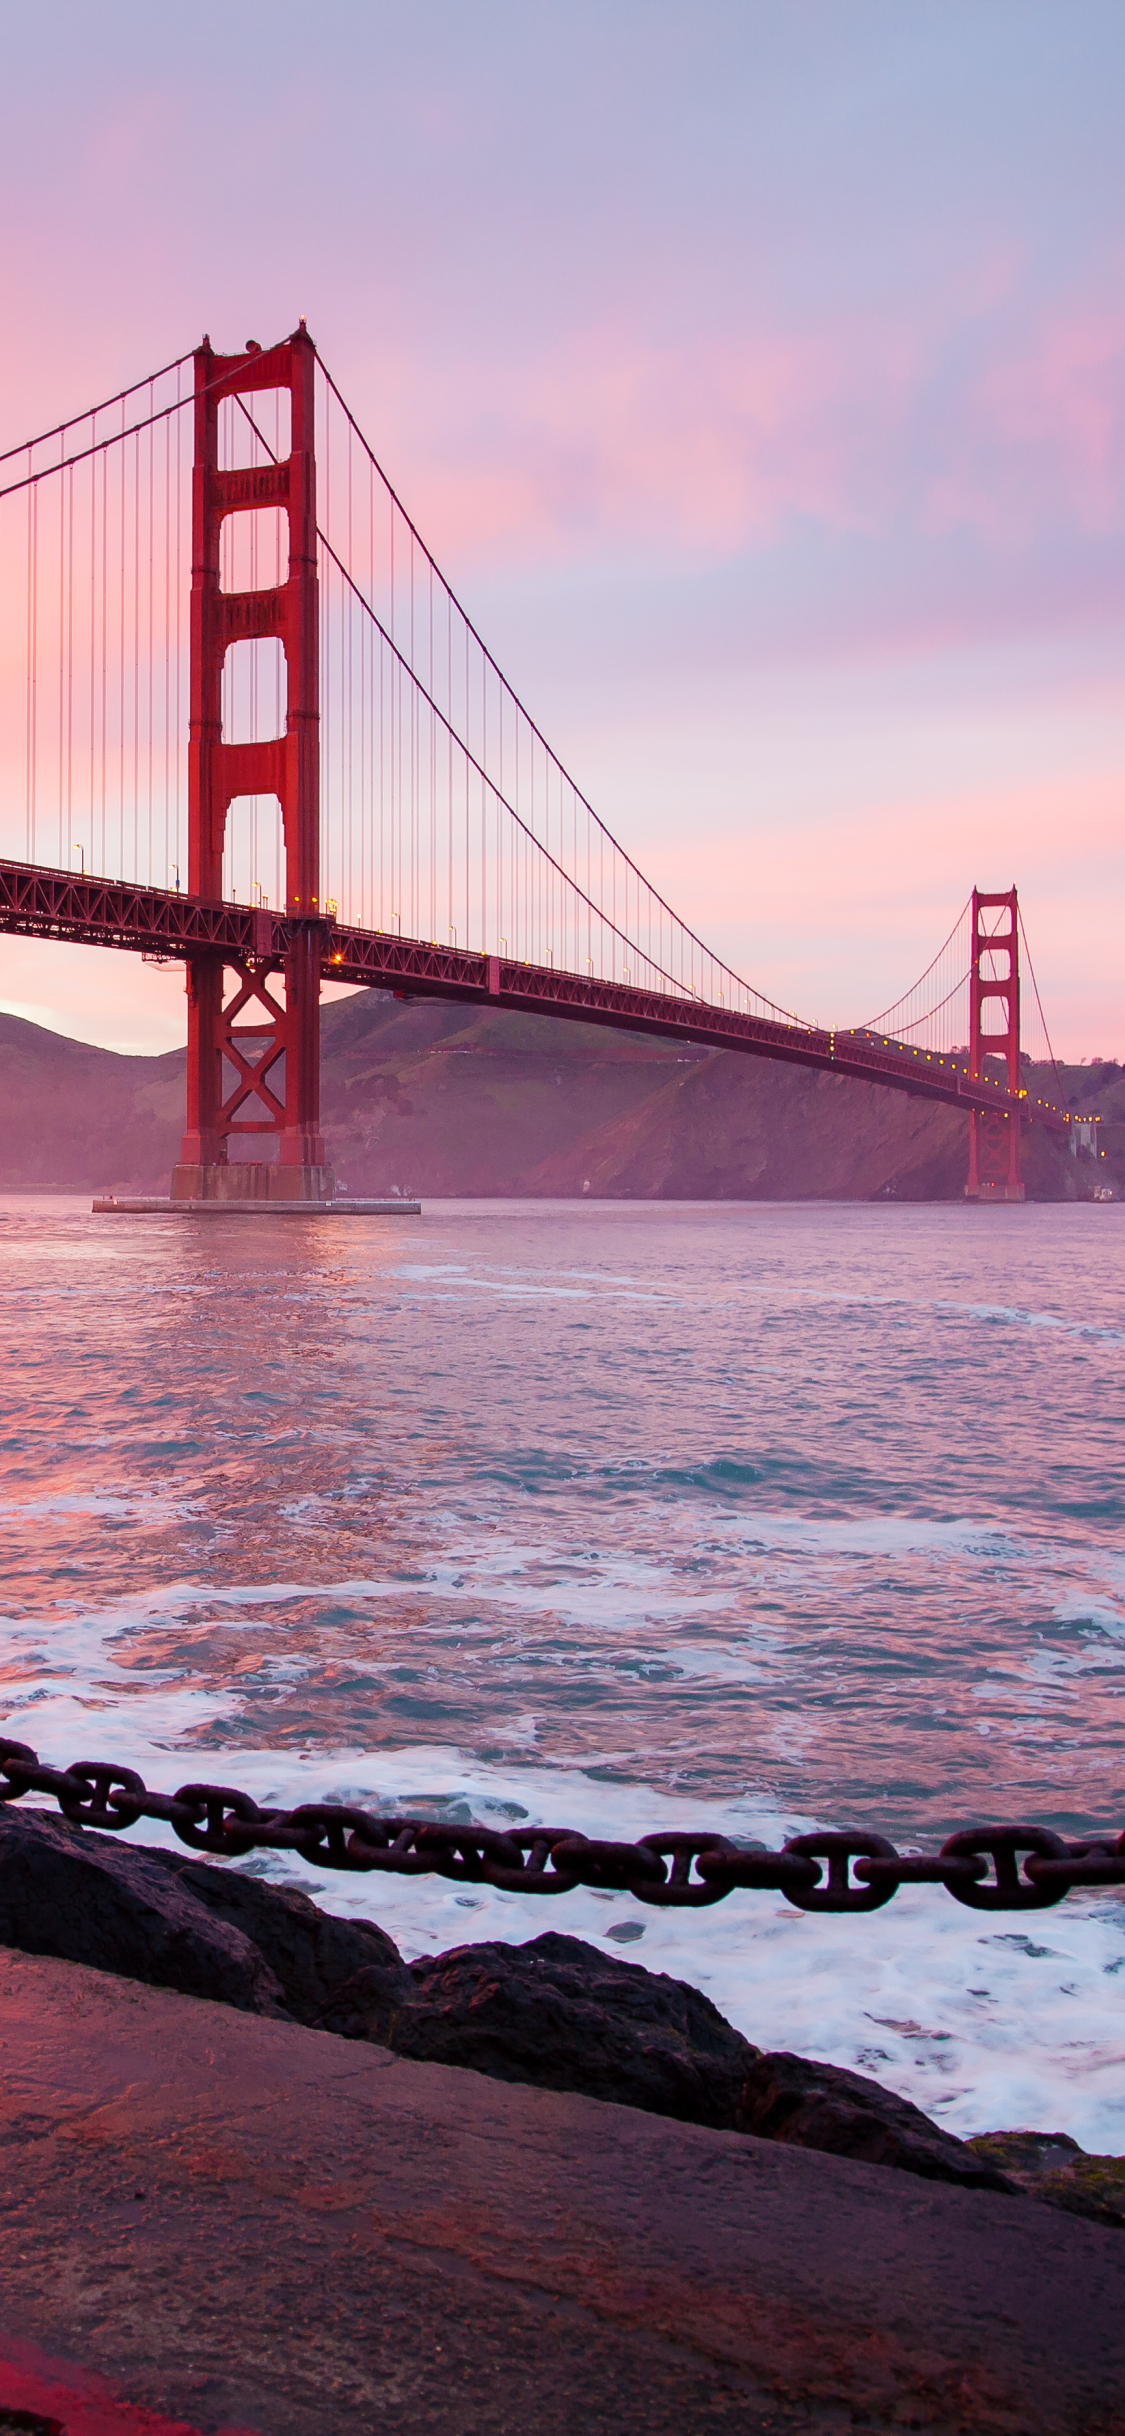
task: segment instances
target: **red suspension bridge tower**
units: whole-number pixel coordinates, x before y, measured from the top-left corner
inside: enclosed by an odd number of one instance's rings
[[[272,923],[260,922],[262,955],[235,962],[236,994],[224,1004],[226,955],[194,954],[188,968],[187,1128],[172,1182],[172,1199],[262,1199],[321,1202],[334,1194],[319,1121],[319,1008],[323,926],[319,871],[319,629],[314,401],[315,349],[303,323],[288,341],[270,349],[220,357],[206,341],[195,353],[195,449],[193,470],[189,781],[189,893],[206,904],[221,901],[224,845],[230,806],[241,796],[275,796],[280,804],[285,845],[287,941],[283,1007],[270,988]],[[285,732],[264,742],[236,743],[222,739],[223,660],[231,643],[274,637],[281,641],[288,676]],[[285,511],[289,545],[287,580],[267,590],[223,592],[220,580],[220,540],[224,518],[265,507]],[[219,462],[219,409],[222,399],[288,389],[291,408],[291,454],[281,461],[223,469]],[[231,1143],[248,1136],[278,1138],[278,1162],[230,1160]]]
[[[974,888],[971,902],[970,1025],[970,1078],[974,1083],[985,1079],[984,1057],[1002,1058],[1005,1062],[1008,1105],[994,1109],[973,1105],[970,1115],[969,1173],[965,1197],[975,1200],[1022,1202],[1024,1198],[1020,1161],[1020,1009],[1017,890],[991,895]]]

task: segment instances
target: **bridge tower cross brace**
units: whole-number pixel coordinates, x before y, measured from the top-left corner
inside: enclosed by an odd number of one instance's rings
[[[274,348],[220,357],[206,339],[195,355],[195,430],[190,638],[189,891],[204,902],[221,902],[224,841],[231,802],[241,795],[275,795],[281,805],[290,947],[284,961],[285,1006],[268,986],[281,961],[272,955],[272,922],[262,916],[261,956],[234,966],[235,994],[224,1004],[226,959],[213,953],[193,957],[188,972],[187,1128],[172,1182],[173,1199],[329,1200],[334,1191],[319,1120],[319,1001],[323,924],[319,872],[319,622],[314,434],[314,347],[303,322],[289,340]],[[229,743],[222,735],[222,675],[226,651],[238,640],[278,637],[287,659],[287,712],[285,734],[261,742]],[[286,512],[289,538],[288,580],[268,590],[224,593],[220,582],[220,535],[226,516],[273,506]],[[224,398],[288,388],[291,404],[291,452],[285,460],[223,469],[219,462],[219,406]],[[229,1160],[231,1140],[248,1134],[278,1137],[278,1162]]]
[[[1006,892],[990,894],[972,890],[972,946],[970,972],[970,1077],[975,1081],[982,1080],[985,1056],[1004,1057],[1008,1092],[1015,1098],[1021,1091],[1017,888]],[[1017,1111],[972,1109],[970,1116],[969,1173],[965,1197],[980,1201],[1024,1201],[1020,1156],[1020,1119]],[[1002,1029],[985,1026],[985,1008],[1001,1010]]]

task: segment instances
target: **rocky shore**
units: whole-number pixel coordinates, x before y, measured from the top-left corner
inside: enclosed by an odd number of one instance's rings
[[[1104,2225],[1125,2227],[1125,2159],[1089,2157],[1063,2134],[1005,2130],[962,2143],[909,2103],[859,2074],[783,2052],[764,2052],[739,2034],[702,1992],[552,1930],[522,1946],[478,1943],[408,1965],[377,1925],[324,1914],[305,1894],[185,1853],[128,1844],[29,1809],[0,1810],[0,1944],[227,2006],[503,2082],[598,2099],[666,2118],[891,2168],[932,2181],[1015,2196],[1020,2193]]]

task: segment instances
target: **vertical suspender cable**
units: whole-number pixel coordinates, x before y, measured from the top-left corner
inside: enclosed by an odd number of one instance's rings
[[[101,459],[102,492],[101,509],[101,618],[100,691],[99,720],[101,751],[99,824],[100,832],[100,870],[107,873],[106,821],[107,817],[107,737],[108,689],[108,452],[103,452]]]
[[[89,776],[87,814],[91,866],[97,865],[95,821],[97,736],[96,725],[97,550],[96,541],[97,505],[97,464],[92,458],[89,467],[90,500],[89,633]],[[91,441],[94,435],[94,424],[91,416]]]
[[[58,868],[64,865],[63,834],[64,821],[63,788],[65,686],[65,471],[61,476],[59,488],[58,656],[58,737],[56,761],[56,796],[58,815]]]
[[[141,435],[134,435],[133,450],[134,491],[133,500],[133,637],[132,664],[133,694],[133,866],[130,876],[136,881],[139,877],[140,782],[140,570],[141,544],[140,521],[140,461]]]
[[[66,598],[67,649],[66,702],[66,864],[71,864],[74,843],[73,782],[74,722],[74,469],[68,468],[66,484],[67,562]]]
[[[27,860],[37,860],[36,826],[37,736],[38,521],[38,483],[28,483],[28,590],[27,717],[27,796],[26,822]],[[31,453],[29,448],[28,461],[30,475]]]
[[[151,886],[153,878],[153,825],[155,683],[154,638],[155,578],[154,552],[155,536],[155,432],[150,422],[148,435],[147,576],[148,601],[147,758],[147,822],[148,846],[146,878]],[[150,412],[154,402],[150,385]]]
[[[118,878],[124,878],[125,844],[125,731],[126,709],[126,522],[127,442],[122,437],[118,491],[119,503],[120,549],[118,624],[119,629],[117,773],[118,831]],[[124,407],[121,420],[124,428]]]

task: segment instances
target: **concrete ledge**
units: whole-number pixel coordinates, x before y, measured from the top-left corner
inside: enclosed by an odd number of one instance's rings
[[[92,1214],[111,1215],[151,1215],[270,1218],[279,1215],[312,1218],[347,1216],[383,1217],[421,1215],[421,1202],[399,1199],[386,1200],[338,1198],[331,1201],[272,1201],[262,1198],[243,1201],[215,1199],[173,1199],[167,1196],[104,1196],[93,1199]]]
[[[1125,2373],[1125,2240],[1025,2200],[925,2183],[897,2172],[393,2057],[386,2051],[46,1959],[0,1954],[5,2209],[0,2217],[0,2309],[6,2329],[128,2400],[119,2425],[140,2430],[142,2406],[215,2436],[236,2426],[263,2436],[561,2436],[628,2429],[630,2436],[839,2436],[856,2424],[970,2436],[1120,2436]]]

